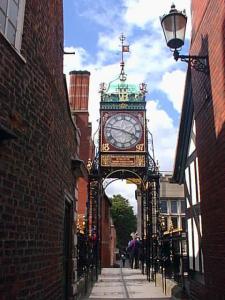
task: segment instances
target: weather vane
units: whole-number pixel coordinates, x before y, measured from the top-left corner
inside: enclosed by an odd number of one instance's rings
[[[126,80],[126,76],[127,76],[124,71],[124,66],[125,66],[123,54],[125,52],[129,52],[129,45],[124,45],[124,42],[126,38],[125,37],[122,33],[120,37],[121,44],[122,48],[121,46],[121,60],[120,67],[121,65],[120,79],[121,81],[125,81]]]

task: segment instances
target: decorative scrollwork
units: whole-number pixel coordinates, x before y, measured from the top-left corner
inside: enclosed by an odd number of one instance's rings
[[[182,55],[179,54],[178,50],[175,50],[173,54],[174,58],[177,61],[179,59],[184,62],[188,63],[191,67],[197,71],[201,72],[205,74],[209,74],[209,69],[208,56],[204,56]]]

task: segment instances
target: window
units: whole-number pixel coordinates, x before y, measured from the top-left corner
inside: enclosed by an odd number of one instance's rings
[[[161,199],[160,204],[161,213],[167,213],[167,201],[166,200],[162,200]]]
[[[183,217],[181,219],[182,226],[182,230],[185,231],[186,229],[186,219],[187,218]]]
[[[24,12],[25,4],[25,0],[0,0],[0,30],[2,33],[13,46],[19,50],[20,50],[21,44],[22,32],[23,24]]]
[[[165,231],[169,230],[168,229],[168,217],[165,217]]]
[[[182,214],[185,213],[186,209],[186,204],[184,200],[182,200],[181,203],[181,212]]]
[[[177,201],[173,200],[171,202],[171,213],[177,213]]]
[[[173,226],[173,230],[174,229],[178,228],[178,218],[176,217],[171,217],[171,221]]]

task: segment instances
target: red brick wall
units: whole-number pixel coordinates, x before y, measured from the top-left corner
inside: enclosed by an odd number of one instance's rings
[[[89,158],[93,158],[90,156],[90,152],[92,145],[92,138],[91,140],[92,128],[89,122],[88,104],[89,94],[89,84],[90,72],[86,71],[70,71],[70,75],[69,98],[71,110],[75,118],[77,126],[80,130],[81,135],[80,140],[80,157],[86,165]]]
[[[70,75],[69,98],[71,110],[75,120],[76,120],[76,124],[80,131],[80,141],[79,156],[84,162],[86,166],[89,158],[93,159],[94,152],[94,148],[92,138],[92,128],[91,123],[89,123],[88,103],[89,97],[89,84],[90,72],[86,71],[71,71]],[[78,181],[78,202],[77,209],[80,220],[82,220],[85,215],[86,209],[86,204],[88,196],[87,181],[86,179],[80,178]]]
[[[79,178],[78,181],[78,206],[77,204],[78,214],[86,215],[85,214],[86,208],[86,204],[88,192],[88,188],[87,187],[88,183],[86,179],[84,178]]]
[[[203,244],[205,275],[205,288],[207,299],[223,299],[225,292],[225,217],[225,203],[224,199],[225,183],[225,104],[225,41],[225,5],[223,0],[213,1],[215,0],[205,1],[192,0],[193,14],[193,31],[194,35],[192,39],[191,52],[193,54],[209,55],[210,77],[194,71],[193,70],[192,76],[194,107],[196,119],[196,135],[197,151],[199,159],[200,185],[202,204],[201,204],[203,228]],[[204,299],[200,296],[196,296],[196,299]]]
[[[207,7],[209,0],[201,0],[201,5],[196,1],[192,1],[191,5],[192,29],[192,37],[193,39],[201,23],[202,18],[204,17],[205,11],[207,8]]]
[[[71,172],[70,158],[76,154],[76,132],[70,116],[69,105],[67,101],[63,73],[63,53],[61,47],[63,41],[62,1],[54,1],[41,0],[37,1],[26,1],[24,27],[21,53],[27,62],[25,63],[0,33],[0,122],[15,133],[18,138],[0,144],[0,169],[1,220],[0,230],[1,238],[0,247],[1,267],[0,294],[2,299],[55,299],[63,300],[63,261],[64,218],[65,190],[74,198],[74,178]]]
[[[71,71],[70,74],[70,86],[69,90],[70,102],[71,110],[74,111],[88,111],[88,107],[89,89],[89,84],[90,72],[86,71]]]
[[[92,146],[92,140],[91,136],[92,130],[91,126],[89,126],[88,117],[88,113],[77,112],[76,115],[76,122],[77,126],[80,130],[81,134],[80,138],[80,142],[79,157],[84,161],[85,165],[87,165],[88,159],[93,157],[92,156],[92,154],[90,157]]]

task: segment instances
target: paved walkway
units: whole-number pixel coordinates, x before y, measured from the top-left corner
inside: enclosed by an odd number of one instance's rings
[[[146,275],[143,275],[139,269],[121,268],[103,268],[100,276],[98,282],[96,282],[94,286],[88,299],[108,299],[106,300],[113,299],[111,300],[120,299],[140,299],[163,300],[167,300],[172,299],[164,295],[161,287],[155,287],[154,283],[146,281]]]

